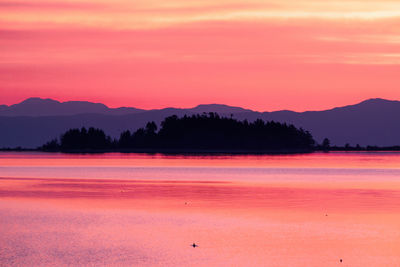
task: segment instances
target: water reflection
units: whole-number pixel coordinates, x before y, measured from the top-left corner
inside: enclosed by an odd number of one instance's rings
[[[284,156],[249,156],[187,157],[133,154],[79,155],[20,153],[0,153],[0,266],[384,266],[400,266],[400,158],[398,153],[339,153]],[[194,242],[200,246],[195,249],[190,246]]]

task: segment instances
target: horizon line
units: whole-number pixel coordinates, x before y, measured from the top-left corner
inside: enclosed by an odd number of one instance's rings
[[[200,106],[205,106],[216,105],[225,106],[233,108],[240,108],[244,110],[255,112],[263,113],[268,112],[277,112],[286,111],[299,113],[310,112],[315,112],[331,110],[337,108],[339,108],[356,105],[365,102],[373,100],[382,100],[392,102],[396,102],[400,101],[400,100],[389,99],[378,97],[368,98],[363,100],[359,100],[358,102],[341,106],[335,106],[324,109],[316,110],[309,110],[299,111],[287,109],[283,109],[268,111],[266,110],[262,111],[240,106],[219,103],[213,102],[215,103],[201,103],[194,106],[186,107],[180,107],[168,106],[156,108],[151,108],[149,109],[145,108],[141,108],[133,106],[110,106],[105,103],[101,102],[85,100],[69,100],[61,101],[53,98],[36,96],[32,96],[24,99],[21,101],[10,105],[4,104],[0,104],[0,106],[5,106],[9,107],[11,106],[20,104],[28,100],[32,99],[49,100],[58,102],[61,104],[71,102],[83,102],[103,105],[110,109],[127,108],[132,108],[141,110],[146,111],[158,110],[169,109],[181,109],[183,110],[196,108]]]

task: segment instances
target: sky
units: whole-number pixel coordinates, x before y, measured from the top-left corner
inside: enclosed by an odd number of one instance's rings
[[[53,98],[60,101],[83,100],[103,103],[111,107],[132,106],[140,108],[191,107],[201,104],[218,103],[245,107],[260,111],[287,109],[298,111],[319,110],[356,103],[369,98],[400,99],[400,0],[285,0],[274,1],[248,0],[95,0],[0,0],[0,104],[15,104],[29,97]]]

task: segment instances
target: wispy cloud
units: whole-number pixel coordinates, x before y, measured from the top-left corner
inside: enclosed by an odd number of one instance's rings
[[[50,1],[38,1],[27,0],[23,1],[8,1],[0,3],[1,21],[7,25],[17,24],[21,27],[31,25],[38,27],[61,27],[65,25],[74,25],[78,27],[94,27],[120,29],[160,28],[196,22],[219,21],[256,21],[297,19],[340,20],[367,20],[396,18],[400,17],[400,2],[396,1],[324,1],[314,1],[310,0],[300,1],[287,0],[279,1],[250,1],[246,2],[233,0],[225,0],[217,2],[208,0],[200,1],[183,1],[179,0],[161,1],[128,1],[124,0],[108,1],[98,1],[94,2],[81,0],[69,1],[56,0]]]
[[[48,10],[73,10],[88,9],[93,10],[100,9],[108,7],[103,4],[98,4],[91,2],[83,2],[61,1],[42,1],[4,1],[0,2],[0,8],[9,12],[33,11]]]
[[[331,106],[348,97],[358,98],[377,97],[400,98],[398,87],[400,66],[400,2],[392,0],[365,0],[361,1],[335,0],[283,0],[277,1],[253,0],[249,1],[227,0],[214,1],[208,0],[114,0],[69,0],[10,0],[0,2],[0,86],[4,99],[11,99],[17,93],[29,96],[30,92],[40,92],[45,96],[59,95],[89,98],[99,95],[121,101],[119,105],[135,105],[145,107],[155,107],[162,105],[180,106],[174,99],[178,99],[185,105],[194,105],[200,102],[221,102],[252,107],[262,110],[280,108],[274,104],[300,110],[306,107],[317,109],[326,105]],[[314,101],[316,97],[326,100]]]

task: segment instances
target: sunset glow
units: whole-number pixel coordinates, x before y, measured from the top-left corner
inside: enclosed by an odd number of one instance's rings
[[[139,108],[190,107],[203,103],[220,103],[246,107],[261,111],[288,109],[299,111],[323,109],[355,103],[370,98],[378,97],[392,99],[400,99],[400,2],[391,0],[375,0],[353,1],[335,0],[323,1],[317,0],[249,1],[223,0],[219,1],[147,0],[128,1],[48,0],[0,1],[0,80],[1,104],[14,104],[32,96],[53,98],[59,100],[85,100],[104,103],[110,106],[134,106]]]

